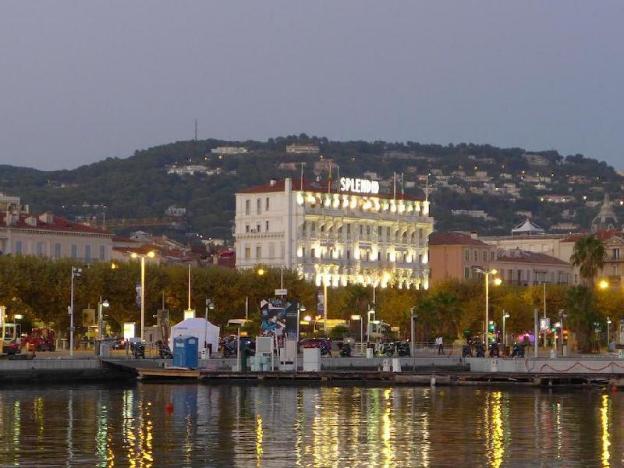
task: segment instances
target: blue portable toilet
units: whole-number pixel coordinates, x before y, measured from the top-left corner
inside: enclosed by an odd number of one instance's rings
[[[193,336],[179,336],[174,338],[173,361],[173,366],[194,369],[198,368],[198,338]]]

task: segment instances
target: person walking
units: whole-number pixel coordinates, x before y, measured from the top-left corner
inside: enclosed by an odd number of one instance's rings
[[[443,341],[443,340],[442,336],[438,336],[440,337],[436,338],[436,344],[438,348],[438,355],[444,354]]]

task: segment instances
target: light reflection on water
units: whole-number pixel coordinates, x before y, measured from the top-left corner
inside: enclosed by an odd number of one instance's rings
[[[131,466],[368,466],[521,466],[537,464],[567,466],[621,466],[624,449],[624,395],[594,390],[553,392],[535,389],[409,388],[245,386],[231,386],[138,384],[130,387],[100,386],[29,388],[5,388],[0,390],[0,466],[16,465]]]

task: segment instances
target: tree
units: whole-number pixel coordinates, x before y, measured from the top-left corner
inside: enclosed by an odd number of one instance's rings
[[[581,277],[586,286],[592,285],[597,274],[602,268],[604,264],[605,252],[605,248],[603,242],[594,235],[589,235],[578,239],[575,243],[573,253],[570,260],[572,265],[579,268]]]

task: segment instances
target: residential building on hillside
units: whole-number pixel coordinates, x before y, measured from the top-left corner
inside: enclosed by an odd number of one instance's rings
[[[291,144],[286,146],[286,152],[293,154],[316,154],[320,152],[319,146],[311,144]]]
[[[428,237],[433,227],[429,201],[380,193],[379,182],[341,177],[336,187],[327,183],[307,183],[287,178],[281,181],[273,180],[268,184],[249,188],[236,194],[235,243],[237,268],[252,268],[258,265],[267,265],[271,267],[283,267],[297,271],[300,276],[319,285],[324,284],[335,286],[350,284],[375,285],[385,287],[390,284],[410,288],[427,288],[429,280]]]
[[[237,154],[244,154],[248,152],[247,148],[243,147],[229,146],[221,146],[211,149],[212,154],[230,155]]]
[[[90,226],[69,221],[64,218],[46,212],[38,216],[23,212],[8,211],[0,213],[0,255],[30,255],[54,259],[70,258],[89,263],[95,261],[110,261],[112,248],[112,234]]]

